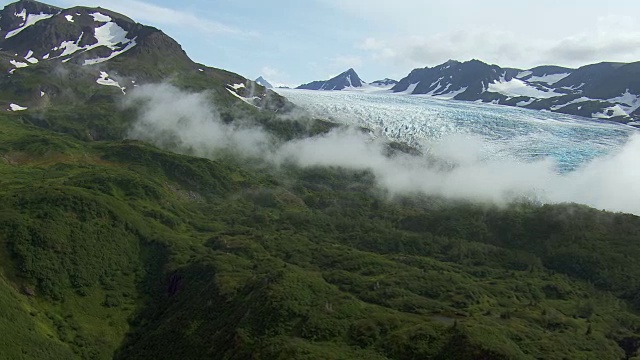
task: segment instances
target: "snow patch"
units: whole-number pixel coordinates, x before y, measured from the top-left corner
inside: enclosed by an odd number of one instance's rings
[[[23,111],[28,109],[29,108],[25,107],[12,103],[8,106],[10,106],[10,111]]]
[[[587,84],[584,83],[579,84],[581,85],[574,85],[567,87],[562,87],[563,89],[570,90],[577,90],[581,88]]]
[[[431,88],[442,80],[444,79],[444,77],[440,77],[439,79],[430,84],[429,88]]]
[[[533,103],[536,99],[535,98],[531,98],[527,101],[521,101],[517,103],[516,102],[516,106],[520,107],[524,107],[529,105]]]
[[[97,44],[91,45],[94,47],[102,46],[106,46],[115,51],[115,45],[122,43],[127,43],[131,41],[126,36],[127,32],[115,23],[113,22],[109,22],[95,29],[95,36],[98,41]]]
[[[104,46],[113,51],[108,57],[102,58],[88,59],[84,61],[83,65],[93,65],[107,61],[129,50],[136,45],[136,38],[132,39],[127,38],[128,33],[114,22],[108,22],[99,27],[95,28],[94,33],[97,42],[93,44],[85,46],[78,46],[84,34],[83,32],[76,41],[64,41],[60,46],[51,50],[65,49],[57,58],[68,56],[80,51],[85,52],[101,46]],[[127,45],[119,49],[119,45]]]
[[[97,12],[90,14],[93,18],[95,22],[111,22],[112,20],[112,18],[106,15]]]
[[[401,92],[401,93],[408,94],[413,94],[414,90],[415,90],[419,83],[414,83],[416,84],[410,84],[406,90]]]
[[[523,71],[519,73],[514,77],[521,79],[528,76],[532,75],[534,73],[531,71]]]
[[[129,50],[135,46],[137,45],[136,40],[135,38],[129,42],[125,48],[112,52],[108,57],[104,58],[89,59],[85,60],[84,64],[82,65],[92,65],[104,62],[109,60]]]
[[[33,51],[29,50],[26,56],[25,55],[25,60],[32,64],[35,64],[39,62],[38,59],[33,57]]]
[[[100,74],[100,78],[97,79],[96,82],[101,85],[108,86],[113,86],[119,88],[126,96],[125,88],[120,86],[118,82],[114,80],[109,78],[109,74],[101,70]]]
[[[27,9],[23,9],[20,13],[14,13],[15,16],[18,17],[22,18],[24,23],[25,20],[26,22],[26,15],[27,17],[26,10]]]
[[[604,109],[602,113],[593,113],[592,116],[594,118],[605,119],[609,119],[615,117],[628,117],[628,115],[619,105],[615,105]]]
[[[11,38],[21,32],[25,29],[33,25],[42,20],[44,20],[52,17],[54,15],[50,14],[41,13],[39,14],[29,14],[26,18],[24,25],[16,29],[11,31],[6,34],[5,39]],[[25,10],[22,11],[25,12]]]
[[[628,88],[625,92],[620,96],[606,100],[607,101],[612,103],[616,103],[628,114],[635,112],[640,106],[640,96],[630,93]]]
[[[14,60],[10,60],[10,63],[16,68],[24,68],[30,66],[27,63],[21,62]]]
[[[42,59],[45,60],[49,59],[50,55],[48,52],[46,55],[44,55]]]
[[[562,73],[560,74],[555,74],[540,76],[535,76],[528,79],[526,80],[529,82],[538,82],[545,83],[551,85],[556,83],[570,75],[570,73]]]
[[[66,20],[73,23],[74,22],[73,15],[65,15]]]
[[[253,106],[257,108],[257,106],[250,101],[250,99],[243,97],[238,94],[230,89],[227,88],[227,92],[228,91],[234,96],[240,99],[246,103]]]
[[[246,87],[244,83],[240,83],[238,84],[228,85],[231,87],[235,90],[237,91],[238,90],[242,88],[245,88]]]
[[[591,101],[597,101],[586,97],[581,97],[577,99],[575,99],[564,104],[556,105],[550,107],[551,110],[555,111],[560,109],[566,106],[573,104]]]
[[[522,96],[538,98],[549,98],[563,95],[550,91],[543,91],[532,86],[531,86],[523,81],[516,78],[506,81],[504,77],[501,77],[500,79],[488,85],[488,91],[490,92],[499,93],[509,97],[517,97]]]
[[[440,82],[438,85],[438,88],[430,92],[429,95],[438,95],[446,93],[448,91],[452,84],[450,83],[448,83],[446,87],[442,90],[440,91],[439,90],[441,87]],[[439,91],[438,93],[439,94],[435,94],[436,91]]]
[[[58,49],[64,49],[64,51],[57,57],[63,57],[74,54],[76,52],[85,49],[82,47],[78,46],[77,42],[73,41],[64,41],[59,47]]]
[[[40,97],[44,97],[46,94],[42,91],[40,91]]]
[[[465,92],[468,88],[468,87],[461,88],[461,89],[444,94],[444,93],[439,94],[435,96],[434,97],[442,99],[450,100],[455,98],[458,95]],[[448,85],[447,88],[443,91],[446,91],[449,87]]]

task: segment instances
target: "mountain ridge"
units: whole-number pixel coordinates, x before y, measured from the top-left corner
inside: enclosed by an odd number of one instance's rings
[[[102,100],[114,102],[117,97],[138,86],[166,81],[181,82],[180,79],[193,78],[190,82],[192,89],[196,83],[199,91],[212,90],[223,103],[238,102],[240,108],[246,105],[273,110],[288,108],[293,106],[276,93],[237,74],[195,63],[190,58],[179,43],[159,29],[141,24],[122,14],[99,7],[76,6],[65,9],[30,0],[23,0],[5,6],[0,13],[0,83],[4,90],[0,92],[0,111],[20,111],[33,110],[42,111],[52,106],[82,102],[98,95]],[[59,75],[55,77],[44,76],[48,72]],[[116,97],[111,100],[104,93],[109,93]]]
[[[296,89],[315,90],[342,90],[352,88],[361,88],[364,83],[360,78],[353,68],[351,68],[328,80],[324,81],[316,81],[298,86]]]
[[[337,124],[287,113],[289,102],[241,75],[195,63],[174,40],[156,28],[135,24],[102,10],[24,9],[24,0],[5,15],[17,19],[7,33],[21,28],[0,52],[0,208],[0,358],[28,360],[124,359],[266,359],[380,360],[399,359],[633,359],[640,347],[640,243],[640,217],[610,213],[574,204],[548,205],[526,202],[498,206],[412,193],[406,195],[383,192],[374,171],[359,167],[262,162],[236,151],[223,135],[265,139],[265,148],[309,143],[314,156],[321,153]],[[200,125],[188,134],[200,140],[206,151],[199,151],[169,130],[146,138],[158,147],[131,136],[128,131],[145,120],[165,122],[182,129],[192,121]],[[420,153],[405,144],[391,143],[381,155],[404,163]],[[347,147],[331,145],[338,156],[353,156],[353,140]],[[98,28],[105,26],[119,36],[106,39]],[[155,92],[156,102],[133,92],[139,85],[141,93]],[[86,60],[110,57],[102,62],[85,64]],[[356,136],[369,150],[368,138]],[[453,170],[447,160],[440,171]],[[34,13],[39,20],[25,27]],[[333,134],[350,135],[342,127]]]
[[[605,62],[583,66],[575,69],[552,65],[537,66],[530,69],[505,68],[474,59],[464,62],[450,60],[437,66],[414,69],[406,76],[393,85],[390,92],[412,95],[425,95],[452,100],[473,101],[519,107],[535,110],[545,110],[596,119],[608,120],[640,126],[640,85],[640,62],[628,63]],[[349,87],[327,86],[327,82],[317,81],[297,88],[316,90],[349,90]],[[344,73],[332,79],[344,78]]]

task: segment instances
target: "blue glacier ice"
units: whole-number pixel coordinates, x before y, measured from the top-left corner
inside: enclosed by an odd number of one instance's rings
[[[315,116],[328,118],[341,123],[364,126],[391,139],[403,141],[422,148],[454,134],[478,137],[482,138],[483,154],[488,158],[508,158],[517,159],[524,162],[549,158],[554,160],[559,173],[571,172],[582,165],[622,147],[637,130],[633,127],[615,123],[595,120],[545,111],[538,111],[488,104],[435,99],[431,97],[411,96],[399,94],[337,91],[279,90],[280,93]]]

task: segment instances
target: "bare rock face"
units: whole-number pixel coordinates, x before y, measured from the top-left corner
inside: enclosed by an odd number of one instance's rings
[[[351,88],[358,88],[363,86],[364,82],[360,79],[358,75],[352,67],[346,71],[329,80],[325,81],[316,81],[306,84],[301,85],[296,89],[317,90],[341,90]]]

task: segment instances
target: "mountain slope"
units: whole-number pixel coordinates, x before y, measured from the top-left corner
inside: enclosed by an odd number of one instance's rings
[[[114,104],[129,91],[140,85],[170,80],[175,85],[195,91],[212,91],[220,104],[226,104],[231,117],[247,117],[237,112],[251,111],[251,107],[280,111],[291,108],[291,104],[277,94],[239,75],[223,70],[207,67],[193,62],[178,43],[158,29],[137,23],[125,16],[100,8],[75,7],[68,9],[61,9],[30,0],[22,0],[4,8],[0,14],[3,23],[0,44],[0,110],[35,110],[46,116],[51,108],[60,107],[82,106],[88,102]],[[54,118],[48,122],[58,122]]]
[[[413,196],[395,202],[378,199],[372,174],[333,168],[287,168],[284,173],[247,168],[232,158],[215,161],[174,154],[137,142],[86,142],[16,122],[17,114],[0,114],[0,158],[0,289],[2,348],[4,357],[29,359],[90,358],[242,359],[246,358],[375,359],[442,358],[471,359],[597,358],[614,359],[635,355],[640,318],[637,314],[640,271],[634,261],[640,254],[637,238],[640,222],[636,216],[608,213],[572,205],[542,207],[526,204],[497,208]]]
[[[350,68],[350,69],[334,77],[329,80],[323,81],[316,81],[298,86],[297,89],[316,90],[341,90],[353,88],[358,88],[362,87],[365,83],[361,80],[357,74],[354,69]]]
[[[391,89],[397,93],[429,95],[443,98],[470,101],[479,101],[533,109],[554,111],[591,118],[606,119],[629,123],[638,119],[640,104],[640,85],[637,74],[640,73],[640,63],[623,64],[619,63],[604,63],[584,66],[578,69],[572,69],[555,66],[541,66],[526,70],[503,68],[476,60],[465,62],[449,61],[439,66],[414,70]]]
[[[155,28],[139,27],[104,9],[75,8],[70,16],[86,17],[80,30],[54,8],[22,0],[2,17],[25,13],[13,26],[24,27],[32,14],[47,16],[13,36],[37,29],[57,38],[23,37],[37,61],[0,76],[0,100],[29,106],[26,110],[0,112],[0,358],[7,359],[388,359],[616,359],[636,357],[640,343],[640,268],[639,217],[625,214],[614,214],[572,204],[543,206],[527,203],[498,207],[418,195],[391,197],[382,194],[373,173],[332,166],[301,167],[291,163],[260,162],[226,146],[207,159],[178,153],[195,153],[168,134],[162,148],[123,138],[145,106],[123,110],[121,100],[132,94],[132,88],[168,76],[176,88],[216,105],[224,125],[237,124],[238,133],[257,124],[271,136],[269,146],[293,141],[322,141],[335,125],[324,121],[275,116],[276,110],[287,109],[287,102],[237,74],[196,64],[186,58],[175,42]],[[79,50],[64,59],[38,56],[77,30],[91,34],[107,22],[128,33],[110,47]],[[180,127],[197,115],[190,101],[186,110],[166,120]],[[110,56],[135,41],[137,45],[99,64],[85,64],[84,60]],[[7,63],[18,55],[11,48],[2,48]],[[404,145],[394,144],[387,155],[395,157]],[[91,46],[97,38],[76,46]],[[203,131],[202,141],[213,142]],[[212,126],[205,117],[201,126]]]

